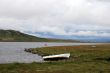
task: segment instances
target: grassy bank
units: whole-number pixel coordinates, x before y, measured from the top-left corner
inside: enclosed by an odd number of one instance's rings
[[[81,59],[78,61],[93,61],[91,60],[95,61],[100,59],[109,60],[110,58],[110,45],[108,44],[109,45],[105,44],[107,45],[89,45],[75,46],[59,46],[49,47],[35,48],[31,49],[33,48],[29,49],[26,50],[26,51],[34,54],[38,54],[43,56],[48,55],[60,54],[65,53],[71,53],[71,57],[69,57],[73,60]],[[70,59],[69,61],[71,61]]]
[[[52,62],[38,63],[34,63],[26,64],[22,63],[22,64],[17,63],[9,64],[0,64],[0,73],[110,73],[110,45],[99,45],[93,46],[87,45],[89,46],[67,46],[51,47],[50,47],[37,48],[33,49],[27,51],[33,53],[38,53],[42,55],[44,55],[57,54],[70,52],[71,54],[71,58],[69,60],[65,61],[56,61]]]

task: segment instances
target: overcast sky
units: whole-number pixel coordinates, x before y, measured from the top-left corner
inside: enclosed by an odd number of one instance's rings
[[[97,36],[106,37],[110,37],[110,0],[0,0],[0,29],[11,29],[18,30],[23,32],[27,32],[50,33],[56,35],[64,35],[87,36]]]

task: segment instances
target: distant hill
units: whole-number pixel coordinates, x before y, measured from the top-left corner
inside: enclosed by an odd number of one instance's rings
[[[0,41],[3,42],[81,42],[79,41],[74,40],[70,40],[56,39],[42,38],[34,36],[28,34],[22,33],[18,31],[12,30],[0,30]]]

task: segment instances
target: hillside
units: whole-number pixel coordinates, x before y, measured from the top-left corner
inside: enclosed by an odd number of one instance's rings
[[[22,33],[18,31],[12,30],[0,30],[0,41],[3,42],[78,42],[80,41],[72,40],[68,40],[56,39],[42,38],[34,36],[28,34]]]

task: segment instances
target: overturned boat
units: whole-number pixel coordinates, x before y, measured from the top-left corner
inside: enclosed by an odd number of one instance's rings
[[[51,60],[49,61],[53,60],[52,61],[60,60],[69,59],[70,55],[70,53],[66,53],[64,54],[52,55],[47,56],[43,56],[43,59],[47,61]]]

